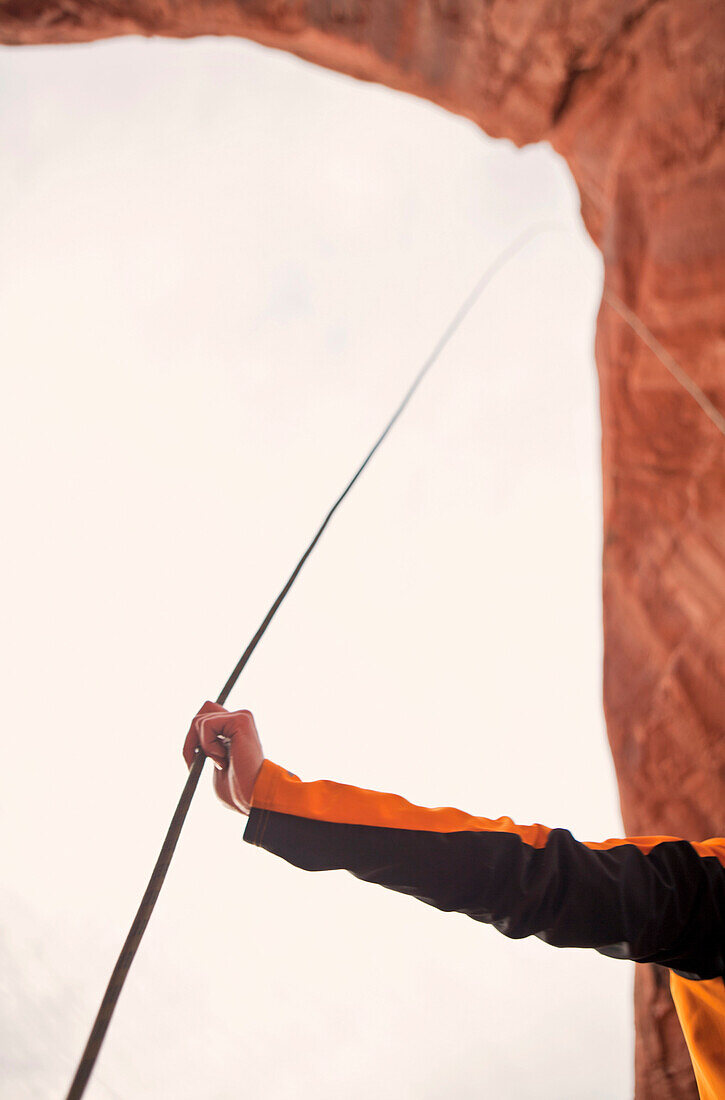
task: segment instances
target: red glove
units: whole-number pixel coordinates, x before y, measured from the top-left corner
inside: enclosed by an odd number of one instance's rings
[[[249,814],[253,789],[262,766],[264,755],[252,714],[246,709],[231,713],[217,704],[207,701],[195,716],[184,744],[183,753],[187,766],[191,768],[197,749],[211,758],[215,766],[214,785],[218,797],[231,808],[244,814]]]

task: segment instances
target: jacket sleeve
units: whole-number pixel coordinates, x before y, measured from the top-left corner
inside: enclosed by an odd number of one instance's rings
[[[695,843],[672,837],[644,837],[580,843],[565,829],[518,825],[508,818],[490,820],[447,808],[427,809],[413,805],[401,797],[325,781],[308,783],[266,760],[255,787],[245,840],[307,870],[345,869],[359,878],[414,897],[441,910],[460,913],[493,926],[512,939],[533,935],[557,947],[591,947],[610,957],[666,965],[685,978],[704,979],[725,975],[725,838]]]

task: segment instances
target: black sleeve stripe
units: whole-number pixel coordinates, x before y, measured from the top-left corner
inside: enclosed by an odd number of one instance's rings
[[[701,856],[687,840],[662,840],[646,852],[625,840],[611,847],[591,847],[576,841],[566,829],[551,829],[543,847],[528,845],[517,832],[456,831],[445,832],[338,823],[253,807],[244,838],[307,870],[346,869],[356,877],[414,897],[441,910],[461,913],[492,926],[513,939],[534,935],[557,947],[591,947],[610,957],[663,964],[688,978],[712,978],[725,973],[725,872],[717,856]]]

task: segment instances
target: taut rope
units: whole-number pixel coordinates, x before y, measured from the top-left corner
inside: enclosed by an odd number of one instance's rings
[[[80,1100],[90,1077],[125,980],[157,900],[207,757],[199,752],[194,760],[142,900],[111,976],[66,1100]],[[500,270],[537,236],[546,230],[566,228],[558,223],[541,223],[531,227],[500,253],[486,269],[445,330],[418,372],[395,412],[343,491],[334,503],[227,680],[216,701],[220,706],[225,703],[249,659],[331,519],[405,409],[417,389],[490,282]],[[725,435],[725,418],[633,312],[612,292],[606,289],[603,298],[653,352],[666,368],[697,402],[709,418]]]
[[[92,1072],[118,999],[160,892],[190,805],[207,758],[199,752],[194,760],[142,900],[114,968],[66,1099],[80,1100]],[[217,704],[224,704],[253,652],[334,514],[401,415],[419,386],[486,287],[499,271],[534,238],[548,229],[561,228],[557,223],[542,223],[531,227],[500,253],[487,268],[452,319],[418,372],[395,412],[347,485],[331,508],[239,660],[217,698]]]

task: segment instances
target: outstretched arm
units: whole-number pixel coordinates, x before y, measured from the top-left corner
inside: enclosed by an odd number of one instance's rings
[[[492,820],[448,808],[429,809],[416,806],[397,796],[326,781],[307,783],[263,757],[251,715],[229,716],[201,715],[209,746],[217,728],[229,738],[230,766],[234,770],[235,753],[255,760],[256,773],[239,802],[251,807],[244,839],[308,870],[345,869],[359,878],[410,895],[441,910],[463,913],[514,938],[534,935],[557,947],[591,947],[611,957],[664,964],[688,978],[711,978],[725,974],[725,839],[696,844],[673,837],[625,838],[596,843],[577,842],[568,830],[518,825],[508,818]],[[221,784],[226,776],[222,752],[218,759]]]

